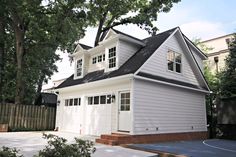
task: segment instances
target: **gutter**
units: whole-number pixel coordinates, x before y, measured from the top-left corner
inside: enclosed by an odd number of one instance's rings
[[[118,81],[120,81],[126,79],[132,79],[134,76],[134,74],[128,74],[120,76],[119,76],[105,79],[91,82],[81,84],[67,87],[59,88],[55,90],[57,91],[61,92],[59,91],[74,90],[72,89],[78,90],[78,88],[87,88],[92,86],[93,87],[97,85],[100,85],[104,83],[109,84],[107,83],[113,84],[117,82]]]
[[[153,82],[167,85],[181,88],[185,89],[194,90],[195,91],[204,93],[209,94],[210,92],[206,90],[198,89],[190,87],[188,87],[180,85],[174,84],[175,83],[170,83],[162,81],[152,79],[136,75],[134,75],[135,80],[136,79],[140,79],[141,80]]]

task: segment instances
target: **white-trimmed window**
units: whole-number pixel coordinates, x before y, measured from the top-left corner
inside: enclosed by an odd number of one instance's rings
[[[65,99],[65,106],[80,106],[81,104],[81,98],[73,98],[69,99]]]
[[[168,70],[173,71],[178,73],[182,73],[182,57],[180,53],[175,52],[171,50],[169,50],[167,54],[167,62]]]
[[[103,61],[105,61],[105,54],[103,54]]]
[[[97,57],[93,57],[92,60],[92,64],[96,64],[97,62]]]
[[[98,63],[99,62],[102,62],[102,55],[99,55],[97,58]]]
[[[116,47],[112,47],[114,48],[110,48],[108,52],[108,66],[109,68],[113,68],[116,67]]]
[[[88,105],[92,105],[107,104],[111,104],[112,102],[112,95],[110,94],[106,95],[102,95],[90,96],[88,98]]]
[[[76,75],[77,77],[82,75],[82,59],[78,59],[80,60],[77,60],[76,69]]]
[[[121,95],[120,100],[121,101],[120,104],[121,102],[120,106],[121,104],[120,109],[122,111],[130,111],[130,92],[125,92],[127,93],[121,93],[120,97]]]

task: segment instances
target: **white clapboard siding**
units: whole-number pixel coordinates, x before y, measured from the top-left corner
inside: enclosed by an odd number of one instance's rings
[[[207,131],[206,124],[205,97],[204,93],[196,92],[189,90],[172,86],[140,80],[135,80],[133,88],[133,96],[134,108],[133,113],[134,123],[133,134],[145,134],[168,133],[186,132],[199,131]]]
[[[123,65],[131,56],[135,54],[139,48],[139,46],[137,45],[135,45],[131,43],[120,40],[119,39],[118,50],[117,48],[118,52],[117,53],[119,58],[118,59],[119,64],[118,62],[119,67]]]
[[[189,52],[186,52],[187,49],[181,48],[183,47],[183,43],[181,47],[181,45],[178,40],[180,40],[180,38],[177,39],[176,35],[175,35],[170,38],[162,45],[159,48],[149,59],[141,68],[141,72],[150,73],[148,74],[156,75],[164,77],[171,79],[175,79],[181,81],[189,83],[196,85],[199,85],[198,81],[190,65],[189,56],[187,56]],[[170,71],[168,71],[167,66],[167,53],[169,49],[177,52],[182,54],[182,73],[180,74]]]

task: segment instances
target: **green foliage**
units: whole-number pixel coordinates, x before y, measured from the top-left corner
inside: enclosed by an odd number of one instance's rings
[[[235,33],[234,40],[230,43],[229,50],[229,54],[225,61],[226,61],[226,65],[224,70],[220,73],[220,93],[222,97],[231,97],[236,95],[236,35]]]
[[[3,147],[1,148],[0,149],[0,157],[23,157],[21,154],[20,156],[18,152],[20,152],[18,150],[14,148]]]
[[[104,32],[110,28],[120,25],[127,24],[133,24],[137,25],[141,28],[146,30],[150,33],[155,34],[158,29],[154,26],[152,22],[157,20],[158,13],[163,12],[169,12],[172,7],[173,7],[173,3],[177,3],[181,0],[124,0],[91,0],[87,3],[88,9],[88,18],[94,26],[98,26],[98,30],[96,39],[95,44],[95,46],[100,39],[101,41],[102,34],[100,33]]]
[[[206,54],[209,52],[207,51],[213,50],[213,48],[206,45],[201,42],[201,38],[196,38],[192,39],[192,41],[200,50]]]
[[[90,157],[92,153],[96,152],[95,151],[95,149],[93,146],[94,144],[90,141],[86,141],[76,138],[75,139],[75,143],[69,144],[67,144],[67,140],[63,138],[59,137],[55,135],[49,134],[43,134],[43,137],[48,140],[48,145],[44,148],[46,149],[41,150],[38,155],[33,156],[36,157],[77,157]]]
[[[32,104],[35,98],[40,91],[43,82],[48,80],[52,76],[54,72],[57,72],[57,68],[55,64],[56,61],[60,60],[59,56],[54,52],[59,49],[65,52],[72,52],[75,45],[75,41],[77,41],[84,36],[84,32],[87,25],[86,21],[87,17],[83,8],[84,6],[84,0],[76,1],[78,0],[72,0],[68,1],[60,0],[55,1],[51,0],[46,1],[42,0],[28,1],[30,0],[21,0],[15,1],[1,0],[1,9],[3,5],[3,9],[0,10],[0,13],[5,17],[0,19],[0,23],[4,22],[4,32],[5,36],[3,46],[4,44],[4,67],[3,86],[1,85],[3,91],[1,92],[0,101],[14,102],[16,95],[15,90],[20,87],[20,92],[23,98],[21,103]],[[23,52],[20,53],[16,46],[16,42],[20,42],[23,47]],[[23,67],[21,69],[22,76],[16,77],[19,71],[19,66]],[[22,41],[18,34],[22,34]],[[22,80],[19,87],[19,80]],[[2,77],[2,71],[0,71]]]

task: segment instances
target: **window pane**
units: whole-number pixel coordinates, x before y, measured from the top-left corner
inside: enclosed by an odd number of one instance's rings
[[[105,61],[105,54],[103,54],[103,61]]]
[[[181,73],[181,65],[182,64],[176,63],[176,72]]]
[[[70,99],[69,102],[69,106],[72,106],[73,104],[73,99]]]
[[[94,104],[99,104],[99,96],[94,96]]]
[[[78,103],[79,107],[81,104],[81,98],[77,99],[79,100]]]
[[[130,105],[126,105],[126,111],[129,111],[130,109]]]
[[[102,55],[99,55],[98,58],[98,62],[101,62],[102,60]]]
[[[77,106],[78,104],[78,98],[75,98],[74,101],[74,106]]]
[[[92,64],[95,64],[97,60],[97,57],[93,57],[92,60]]]
[[[65,102],[65,106],[68,106],[68,99],[66,99]]]
[[[88,97],[88,105],[92,105],[93,103],[93,97]]]
[[[106,104],[106,95],[102,95],[101,97],[100,95],[100,104]]]
[[[123,111],[125,110],[125,106],[123,105],[122,104],[120,110]]]
[[[175,53],[175,62],[180,63],[181,63],[181,54]]]
[[[169,70],[173,71],[174,69],[174,62],[170,61],[168,61],[168,70]]]
[[[124,99],[125,97],[125,93],[121,93],[121,99]]]
[[[114,48],[110,48],[109,51],[108,55],[109,61],[109,68],[117,67],[116,66],[116,47],[112,47]]]
[[[77,69],[76,73],[77,71],[76,75],[78,76],[81,76],[82,74],[82,59],[78,59],[80,60],[77,60],[77,66],[76,64]]]
[[[169,51],[167,55],[167,60],[172,61],[174,61],[174,53],[175,52]]]
[[[111,95],[107,95],[107,104],[111,104]]]

